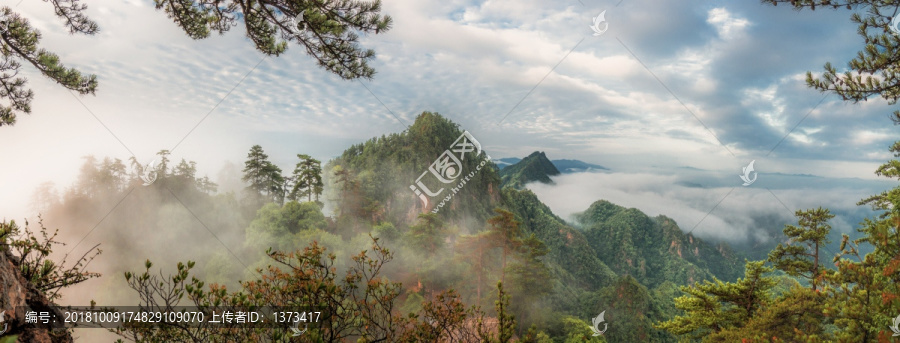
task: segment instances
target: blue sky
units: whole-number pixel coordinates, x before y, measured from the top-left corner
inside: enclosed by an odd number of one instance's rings
[[[561,1],[497,0],[488,1],[384,0],[383,11],[395,19],[392,31],[362,39],[362,46],[376,50],[374,81],[361,81],[344,81],[322,70],[298,48],[268,59],[254,49],[239,27],[224,35],[193,42],[149,1],[88,1],[88,15],[100,24],[101,32],[91,37],[69,35],[47,2],[4,0],[0,4],[15,8],[43,33],[42,46],[59,54],[66,64],[97,75],[101,83],[96,96],[76,97],[26,67],[29,85],[36,92],[32,115],[20,116],[15,126],[0,128],[0,159],[8,166],[0,171],[1,187],[0,211],[15,218],[29,214],[26,199],[37,184],[50,180],[62,188],[72,182],[84,155],[136,157],[149,163],[156,151],[177,146],[173,156],[197,161],[200,173],[215,178],[227,163],[240,164],[252,144],[261,144],[274,161],[287,171],[296,153],[307,153],[327,161],[349,145],[379,135],[403,130],[422,111],[438,111],[474,134],[493,157],[523,156],[540,149],[553,159],[578,159],[607,166],[634,185],[656,184],[659,175],[684,175],[682,179],[705,178],[681,173],[681,167],[697,168],[715,175],[737,175],[750,160],[756,160],[759,173],[812,174],[834,181],[814,188],[833,195],[836,188],[851,190],[827,205],[849,207],[871,190],[845,181],[854,178],[875,180],[874,169],[890,157],[887,148],[895,139],[888,115],[894,107],[879,99],[852,105],[805,87],[805,71],[819,72],[828,60],[842,69],[862,45],[848,10],[797,11],[748,1]],[[782,182],[790,207],[807,206],[810,189],[803,183]],[[723,193],[708,192],[711,203],[689,196],[665,197],[703,214]],[[602,185],[584,187],[577,207],[613,193]],[[598,38],[591,35],[591,19],[605,9],[610,29]],[[555,211],[567,207],[548,201]],[[659,203],[658,211],[676,207]],[[872,190],[884,184],[872,181]]]

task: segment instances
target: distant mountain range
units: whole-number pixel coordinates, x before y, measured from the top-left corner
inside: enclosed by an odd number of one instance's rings
[[[566,159],[550,160],[550,162],[562,173],[573,173],[587,171],[609,170],[610,169],[600,165],[585,162],[578,160]],[[501,170],[509,166],[513,165],[522,161],[522,158],[510,157],[506,158],[501,158],[492,160]]]

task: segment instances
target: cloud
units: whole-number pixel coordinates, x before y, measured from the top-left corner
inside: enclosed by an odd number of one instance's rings
[[[0,129],[0,145],[17,148],[0,151],[0,158],[22,171],[4,171],[0,176],[19,181],[0,185],[3,194],[25,194],[45,180],[68,185],[84,154],[150,159],[156,151],[179,145],[173,157],[197,160],[200,174],[214,175],[225,161],[239,164],[252,144],[261,144],[282,167],[289,166],[295,153],[307,153],[324,160],[339,154],[347,145],[406,128],[421,111],[439,111],[475,134],[496,156],[522,156],[535,150],[554,151],[559,158],[616,159],[619,166],[638,172],[650,164],[709,166],[735,165],[770,154],[782,164],[801,162],[808,172],[818,165],[874,164],[886,158],[892,132],[884,128],[890,106],[879,100],[849,106],[832,96],[819,103],[823,95],[807,88],[803,75],[830,60],[839,65],[862,47],[847,11],[799,12],[752,3],[693,4],[625,1],[578,2],[438,0],[384,2],[384,12],[394,17],[394,28],[386,33],[362,38],[362,45],[378,52],[372,65],[379,71],[373,81],[344,81],[320,69],[296,46],[280,57],[262,58],[237,26],[224,35],[194,42],[147,0],[90,4],[88,14],[100,23],[101,33],[92,37],[70,35],[45,4],[27,2],[16,7],[42,31],[44,45],[69,65],[98,75],[101,82],[98,95],[75,98],[28,67],[24,69],[36,94],[33,115],[21,117],[16,127]],[[611,28],[601,37],[591,37],[590,20],[604,9]],[[5,197],[0,204],[9,213],[23,213],[19,200]],[[808,44],[828,38],[829,44]]]
[[[670,173],[586,173],[564,174],[552,178],[556,185],[533,183],[527,185],[554,213],[568,220],[572,220],[572,214],[583,212],[595,201],[606,200],[627,208],[636,208],[651,216],[664,215],[675,220],[683,232],[691,232],[699,237],[739,244],[770,242],[785,224],[797,223],[792,213],[797,210],[821,207],[828,208],[838,216],[832,222],[834,232],[854,234],[855,224],[872,213],[865,207],[855,206],[858,200],[881,191],[884,184],[876,182],[865,183],[863,187],[840,180],[831,179],[827,182],[831,187],[818,187],[814,178],[791,177],[789,182],[795,186],[788,188],[778,187],[783,185],[758,183],[751,187],[741,187],[736,174],[727,176],[735,181],[729,186],[716,185],[710,179],[723,176],[703,171],[670,170]],[[763,174],[758,177],[759,181],[771,180],[777,176]]]

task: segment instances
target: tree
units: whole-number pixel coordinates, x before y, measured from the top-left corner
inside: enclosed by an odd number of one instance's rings
[[[820,271],[820,249],[830,242],[827,238],[831,228],[826,222],[835,216],[829,210],[820,208],[803,211],[799,210],[794,214],[799,218],[798,226],[786,225],[783,231],[792,243],[786,244],[778,244],[774,250],[770,252],[768,260],[772,262],[776,268],[784,271],[789,275],[808,279],[811,285],[812,290],[816,291],[821,278]]]
[[[880,96],[894,105],[900,97],[900,60],[895,58],[900,52],[900,36],[893,34],[890,28],[893,17],[897,15],[897,5],[894,1],[878,0],[762,0],[763,3],[771,4],[788,3],[796,10],[807,8],[814,11],[818,8],[867,8],[866,14],[861,15],[862,11],[854,12],[849,19],[858,25],[857,32],[863,37],[864,47],[848,64],[850,70],[840,73],[830,62],[825,64],[822,76],[816,79],[810,71],[806,76],[807,85],[823,92],[830,92],[841,96],[843,100],[855,102],[864,101],[871,97]],[[900,110],[895,110],[891,119],[900,124]]]
[[[462,236],[457,240],[456,248],[462,261],[471,265],[471,272],[475,274],[476,278],[475,282],[476,294],[476,305],[482,301],[482,287],[485,281],[488,270],[487,262],[487,258],[490,252],[493,247],[491,241],[491,232],[483,232],[478,234]]]
[[[379,34],[390,29],[392,20],[390,16],[380,14],[381,1],[335,0],[310,1],[290,0],[252,0],[248,1],[230,0],[156,0],[156,8],[164,12],[192,39],[205,39],[214,31],[222,34],[241,24],[258,51],[268,56],[278,56],[287,49],[289,41],[303,48],[324,69],[346,80],[362,78],[371,79],[376,71],[367,64],[376,55],[372,49],[360,49],[358,32]],[[0,105],[0,126],[14,124],[18,113],[30,114],[33,91],[25,87],[27,80],[18,76],[23,62],[32,65],[45,76],[65,87],[80,94],[94,94],[98,86],[96,75],[83,75],[76,69],[63,67],[57,55],[39,47],[41,35],[28,21],[9,7],[3,7],[0,11],[0,53],[3,57],[0,68],[0,98],[7,99],[10,105]],[[88,6],[77,0],[51,0],[56,16],[63,19],[70,33],[93,35],[99,31],[98,25],[84,14]]]
[[[411,247],[419,250],[429,257],[433,256],[438,250],[442,248],[448,231],[443,222],[435,213],[428,212],[418,214],[418,222],[414,225],[410,226],[408,233],[408,242]]]
[[[34,95],[32,90],[25,87],[27,80],[19,75],[23,62],[34,66],[43,75],[70,90],[82,94],[94,94],[98,85],[96,75],[83,75],[77,69],[64,67],[57,55],[40,47],[41,34],[24,18],[5,5],[0,11],[0,53],[3,57],[0,68],[0,97],[7,100],[8,104],[0,105],[0,126],[15,124],[17,113],[31,114],[31,102]],[[56,0],[50,2],[54,7],[56,16],[64,20],[69,32],[93,35],[98,32],[97,24],[86,17],[83,13],[88,7],[77,0]]]
[[[502,249],[501,274],[501,282],[505,281],[505,277],[508,257],[521,246],[519,223],[515,218],[513,213],[496,207],[495,212],[497,216],[491,218],[486,222],[491,226],[492,238],[496,245]]]
[[[485,343],[509,343],[514,335],[516,328],[516,321],[514,316],[510,314],[508,309],[510,301],[510,296],[504,291],[502,282],[498,282],[497,287],[497,299],[495,302],[495,308],[497,316],[496,338],[485,328],[483,318],[477,322],[477,330]]]
[[[300,161],[296,165],[291,178],[293,182],[293,187],[291,188],[289,198],[292,200],[297,200],[305,195],[308,201],[313,201],[313,194],[317,202],[322,191],[323,185],[321,171],[321,162],[308,155],[302,154],[296,155]]]
[[[826,313],[835,318],[834,323],[838,329],[835,335],[838,341],[875,342],[888,341],[893,333],[887,330],[893,315],[900,312],[900,187],[897,187],[864,199],[857,204],[871,206],[873,210],[882,212],[876,217],[865,219],[857,230],[862,236],[852,241],[845,233],[842,238],[840,256],[835,257],[836,272],[826,275],[827,282],[832,286],[828,290],[831,298],[826,307]],[[900,178],[900,161],[892,159],[875,170],[877,175],[892,178]],[[900,142],[896,142],[889,148],[895,157],[900,157]],[[862,253],[868,249],[870,253]]]
[[[353,256],[343,275],[338,274],[334,255],[315,242],[305,248],[289,253],[268,251],[272,263],[265,269],[257,269],[259,276],[256,280],[241,282],[242,290],[230,291],[224,286],[214,284],[208,286],[190,273],[195,262],[178,263],[176,272],[167,277],[150,272],[153,263],[146,262],[142,273],[125,272],[126,283],[142,298],[140,306],[150,311],[165,311],[185,301],[207,313],[229,311],[235,312],[270,307],[303,311],[321,311],[323,319],[310,325],[303,338],[319,342],[345,342],[352,338],[364,342],[395,342],[400,335],[402,318],[393,315],[395,301],[401,292],[400,284],[389,280],[382,273],[383,266],[392,260],[393,254],[374,239],[371,248]],[[113,329],[121,336],[137,342],[283,342],[290,341],[289,324],[265,328],[249,328],[244,324],[211,324],[207,321],[196,325],[164,325],[158,326],[126,325]]]
[[[281,169],[270,162],[262,147],[258,145],[252,146],[245,162],[244,175],[241,180],[249,183],[247,190],[251,195],[271,201],[280,202],[284,199],[284,178],[281,174]]]
[[[509,268],[510,276],[509,282],[510,286],[510,294],[518,300],[511,305],[512,312],[516,314],[523,326],[535,322],[535,315],[541,313],[541,299],[552,291],[554,278],[542,259],[547,255],[549,250],[543,242],[532,234],[527,237],[521,239],[519,248]]]
[[[285,178],[281,175],[282,170],[277,166],[271,163],[267,163],[263,169],[264,175],[265,193],[269,196],[267,201],[273,201],[279,204],[284,203],[285,193]]]
[[[60,290],[85,281],[89,279],[101,276],[99,273],[89,272],[86,269],[90,262],[100,254],[99,244],[92,247],[74,262],[71,266],[67,266],[68,255],[64,256],[61,261],[55,262],[49,258],[54,246],[62,243],[55,240],[58,234],[58,229],[49,235],[43,223],[38,222],[40,239],[28,227],[27,220],[24,227],[20,227],[13,221],[0,221],[0,253],[5,254],[15,252],[17,256],[17,266],[25,279],[52,302],[62,297]]]
[[[347,80],[361,78],[371,78],[375,72],[367,63],[375,54],[373,50],[362,50],[358,45],[358,36],[355,31],[377,34],[389,30],[392,20],[389,16],[379,14],[382,1],[332,0],[321,1],[269,0],[241,1],[235,0],[202,0],[197,2],[181,0],[161,0],[156,2],[157,9],[161,9],[193,39],[207,38],[213,30],[222,34],[238,24],[239,18],[243,20],[249,37],[259,51],[267,55],[278,56],[286,50],[289,41],[305,48],[306,52],[316,60],[319,66]],[[303,18],[299,23],[294,18]]]
[[[417,313],[411,313],[398,341],[411,343],[424,342],[438,342],[445,343],[467,342],[474,343],[482,341],[469,322],[473,319],[483,319],[483,314],[477,307],[467,308],[456,291],[451,289],[441,292],[422,304],[422,309]]]
[[[716,341],[716,335],[727,329],[743,327],[749,320],[755,316],[760,308],[769,302],[771,296],[768,292],[775,286],[775,280],[771,277],[763,275],[772,271],[772,267],[765,267],[763,261],[746,262],[745,277],[734,283],[727,283],[714,278],[713,282],[707,280],[692,286],[684,286],[680,288],[686,295],[675,299],[675,306],[685,314],[655,325],[657,329],[665,330],[674,335],[687,336],[706,341]]]

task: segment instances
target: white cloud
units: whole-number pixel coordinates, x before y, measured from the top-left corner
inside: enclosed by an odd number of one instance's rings
[[[746,18],[736,18],[725,8],[715,8],[710,10],[709,9],[707,22],[714,26],[722,39],[731,39],[743,33],[745,28],[751,24]]]

